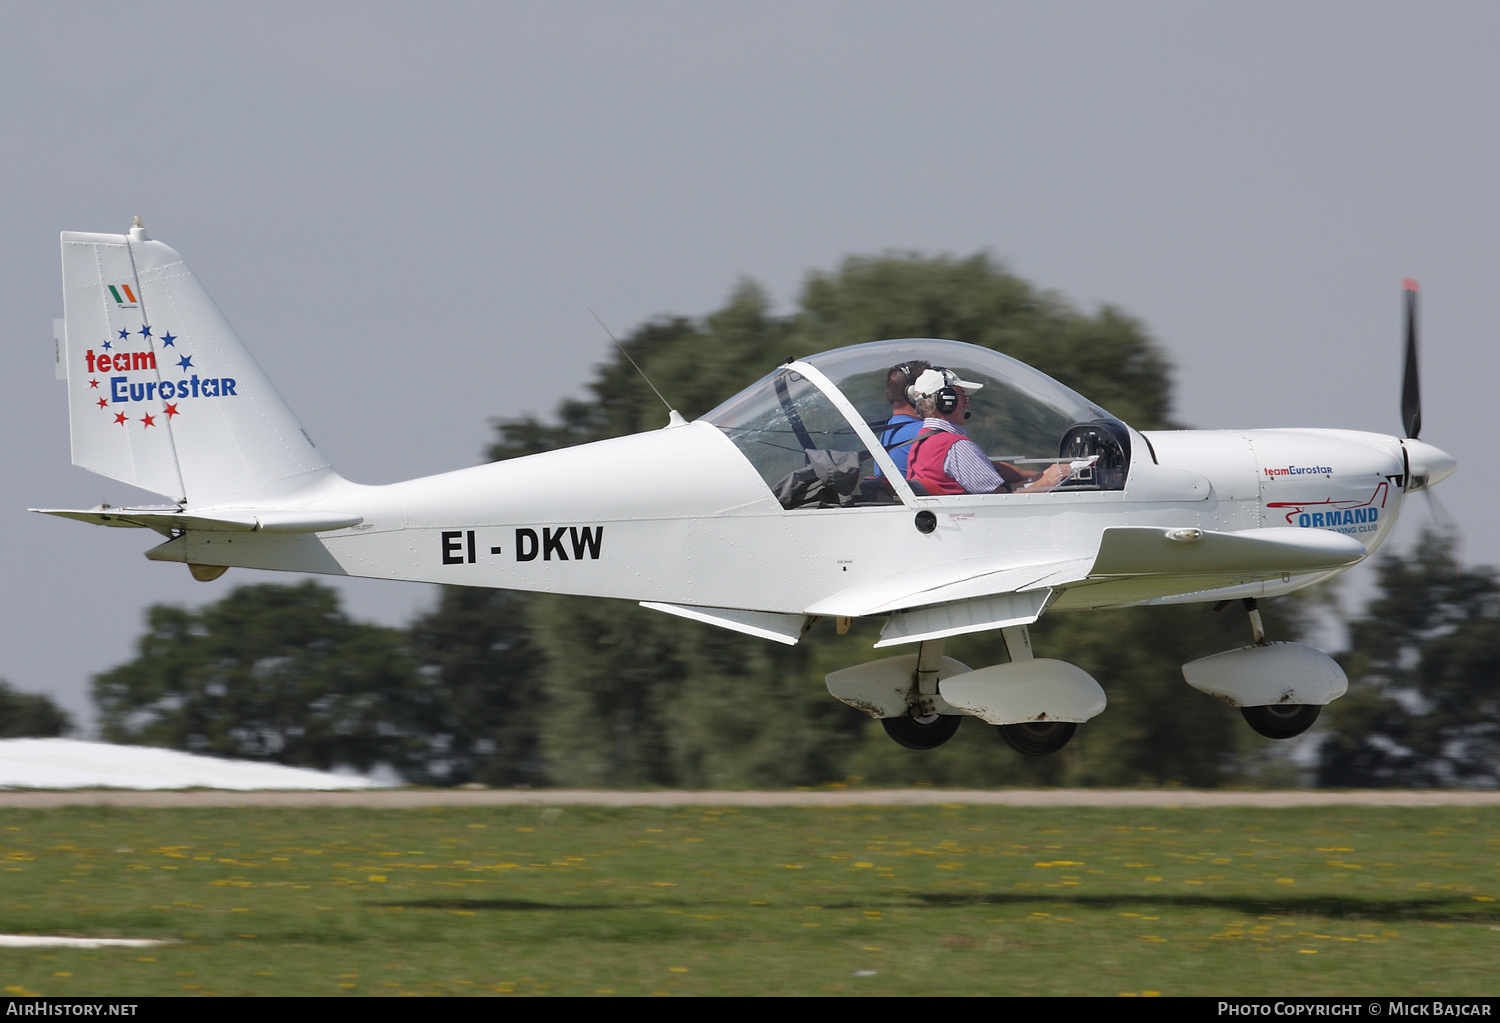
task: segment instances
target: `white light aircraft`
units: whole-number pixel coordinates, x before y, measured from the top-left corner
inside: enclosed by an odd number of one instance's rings
[[[1047,612],[1165,603],[1244,601],[1254,643],[1184,665],[1187,683],[1239,707],[1253,729],[1277,739],[1300,734],[1348,685],[1335,661],[1306,645],[1266,640],[1255,601],[1323,581],[1368,557],[1391,532],[1405,498],[1453,472],[1454,458],[1419,439],[1414,283],[1407,282],[1406,364],[1402,410],[1405,438],[1329,429],[1137,431],[1038,371],[990,350],[943,339],[884,340],[790,360],[693,423],[673,411],[664,429],[382,486],[352,484],[333,471],[178,253],[147,235],[138,218],[128,235],[62,233],[64,317],[55,327],[57,375],[67,380],[73,464],[165,496],[164,505],[38,511],[107,526],[149,528],[168,538],[145,556],[186,565],[197,580],[214,580],[230,566],[634,599],[646,607],[783,643],[796,644],[818,619],[883,618],[879,648],[913,644],[912,651],[829,674],[831,695],[879,719],[896,742],[922,750],[944,743],[967,715],[989,722],[1019,752],[1037,756],[1059,750],[1107,702],[1099,684],[1074,664],[1032,655],[1027,627]],[[973,415],[966,427],[1013,492],[940,494],[907,479],[877,437],[891,413],[884,386],[891,368],[920,360],[950,372],[933,397],[944,412],[961,400]],[[1011,660],[976,670],[942,654],[948,636],[1001,629]]]

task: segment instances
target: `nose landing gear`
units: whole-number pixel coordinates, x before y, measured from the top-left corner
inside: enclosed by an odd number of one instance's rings
[[[1338,664],[1325,654],[1303,644],[1267,641],[1256,599],[1247,597],[1242,603],[1250,618],[1253,645],[1195,660],[1183,666],[1184,677],[1194,687],[1240,708],[1247,723],[1258,733],[1272,739],[1288,739],[1304,733],[1318,718],[1321,707],[1347,692],[1347,678]],[[1229,606],[1226,600],[1216,610]]]
[[[1263,736],[1274,739],[1292,738],[1303,733],[1316,721],[1321,709],[1321,705],[1295,704],[1276,704],[1278,705],[1246,706],[1241,708],[1242,715],[1251,728]],[[1244,598],[1242,602],[1250,619],[1254,645],[1264,647],[1267,643],[1262,619],[1256,598]]]

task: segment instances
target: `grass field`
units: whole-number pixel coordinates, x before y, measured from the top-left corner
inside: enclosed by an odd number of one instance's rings
[[[0,811],[0,932],[176,939],[153,949],[0,949],[0,973],[7,994],[81,995],[244,994],[831,994],[1494,995],[1500,988],[1500,812],[1490,808],[1218,810],[1027,809],[953,806],[814,809],[537,808],[366,810],[80,808]]]

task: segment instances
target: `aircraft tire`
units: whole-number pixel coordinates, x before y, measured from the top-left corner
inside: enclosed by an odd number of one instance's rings
[[[1077,722],[1028,722],[995,726],[1000,735],[1011,748],[1026,756],[1038,757],[1053,754],[1069,742],[1077,731]]]
[[[1263,736],[1274,739],[1287,739],[1302,734],[1316,721],[1321,710],[1321,705],[1288,705],[1241,707],[1242,715],[1251,728]]]
[[[881,723],[889,736],[900,745],[912,750],[928,750],[936,748],[947,742],[956,732],[962,720],[962,716],[948,715],[932,715],[930,721],[909,716],[881,719]]]

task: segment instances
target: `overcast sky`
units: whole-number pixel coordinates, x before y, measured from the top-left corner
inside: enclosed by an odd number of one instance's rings
[[[1178,418],[1196,427],[1320,426],[1399,433],[1400,278],[1423,283],[1424,438],[1458,456],[1460,470],[1437,494],[1463,528],[1469,563],[1500,564],[1492,507],[1497,493],[1482,451],[1497,380],[1495,286],[1500,270],[1500,7],[1488,3],[937,2],[551,3],[4,4],[0,51],[0,170],[9,243],[0,250],[0,290],[13,364],[5,477],[0,675],[27,690],[49,692],[86,719],[88,677],[129,657],[149,603],[218,600],[236,583],[279,578],[234,570],[214,584],[193,583],[182,567],[143,560],[156,536],[28,515],[27,506],[82,507],[150,498],[70,466],[63,385],[52,378],[51,320],[61,315],[58,231],[124,232],[134,214],[188,260],[335,467],[354,481],[380,483],[474,464],[488,439],[490,416],[547,411],[586,382],[607,346],[590,306],[619,334],[655,314],[707,314],[748,274],[790,310],[804,275],[851,254],[991,252],[1021,275],[1086,307],[1113,303],[1141,319],[1176,363]],[[351,580],[340,584],[355,615],[398,624],[433,600],[428,586]],[[1408,544],[1428,519],[1424,501],[1411,502],[1394,541]]]

